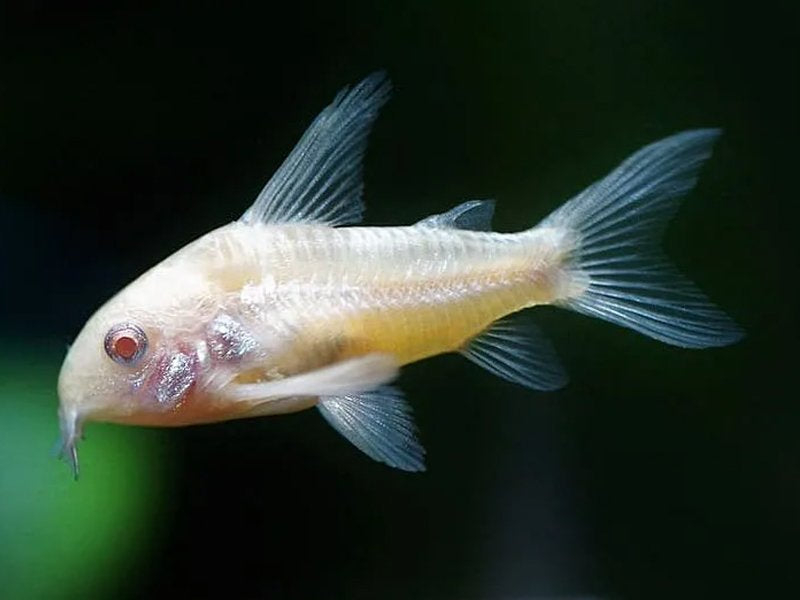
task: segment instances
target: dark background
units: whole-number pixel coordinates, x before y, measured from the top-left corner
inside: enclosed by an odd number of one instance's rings
[[[325,425],[314,411],[278,418],[138,434],[146,437],[161,478],[152,498],[152,520],[116,523],[121,536],[133,526],[148,531],[148,542],[104,576],[97,597],[396,598],[762,598],[795,596],[800,520],[800,462],[796,390],[798,57],[800,13],[793,3],[656,2],[309,2],[226,6],[221,3],[62,3],[6,2],[0,10],[0,335],[6,353],[37,344],[62,349],[101,302],[135,276],[193,238],[241,215],[317,112],[344,86],[379,68],[388,69],[396,88],[373,133],[366,163],[367,224],[406,224],[470,198],[497,198],[497,227],[504,232],[528,227],[640,146],[681,129],[719,125],[726,133],[666,238],[667,250],[681,268],[746,329],[749,337],[735,347],[697,352],[672,348],[608,324],[549,308],[536,309],[537,320],[555,343],[571,376],[571,385],[556,394],[532,393],[494,378],[457,357],[440,357],[406,368],[400,381],[416,412],[428,454],[428,473],[412,476],[369,461]]]

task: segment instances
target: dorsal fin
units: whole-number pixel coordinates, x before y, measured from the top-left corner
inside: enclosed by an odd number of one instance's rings
[[[389,98],[391,84],[384,72],[376,72],[366,78],[351,90],[345,88],[336,97],[333,102],[320,113],[306,131],[299,142],[263,189],[253,204],[240,219],[243,223],[285,223],[290,222],[325,223],[333,226],[360,222],[364,209],[362,198],[362,160],[366,147],[368,134],[380,108]]]
[[[493,323],[489,328],[466,344],[460,351],[465,357],[499,377],[529,388],[539,390],[553,390],[563,387],[567,381],[567,377],[549,341],[542,335],[537,327],[522,313],[516,313]]]
[[[471,200],[463,203],[444,213],[432,215],[416,223],[415,226],[437,228],[450,228],[480,231],[490,231],[495,204],[494,200]]]

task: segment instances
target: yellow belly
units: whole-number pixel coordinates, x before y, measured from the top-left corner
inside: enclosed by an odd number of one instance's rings
[[[526,307],[551,301],[551,293],[547,285],[527,271],[497,273],[478,282],[466,282],[466,286],[475,288],[457,293],[440,284],[431,284],[432,289],[404,290],[409,296],[405,302],[391,302],[354,313],[340,322],[328,324],[330,328],[339,332],[341,342],[339,356],[344,358],[376,352],[393,354],[401,365],[439,354],[456,351],[498,319]]]

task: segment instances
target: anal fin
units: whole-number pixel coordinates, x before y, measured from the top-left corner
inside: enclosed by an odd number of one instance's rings
[[[492,373],[511,382],[536,390],[554,390],[563,387],[567,382],[567,376],[550,343],[540,332],[538,328],[522,313],[517,313],[494,322],[490,327],[467,343],[460,351],[463,356]]]
[[[359,449],[373,459],[399,469],[413,472],[425,470],[424,457],[425,451],[418,440],[410,406],[404,399],[401,391],[391,386],[383,386],[373,390],[356,394],[321,397],[317,407],[329,424]]]

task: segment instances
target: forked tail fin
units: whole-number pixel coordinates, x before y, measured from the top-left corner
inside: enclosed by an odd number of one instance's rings
[[[606,177],[563,205],[543,221],[540,226],[567,229],[576,242],[566,264],[570,275],[586,285],[582,294],[557,301],[558,305],[630,328],[663,342],[689,348],[729,345],[744,336],[742,330],[726,315],[718,309],[665,259],[658,246],[663,230],[682,198],[694,185],[703,162],[710,157],[713,144],[721,132],[715,129],[701,129],[682,132],[647,146],[632,155]]]

